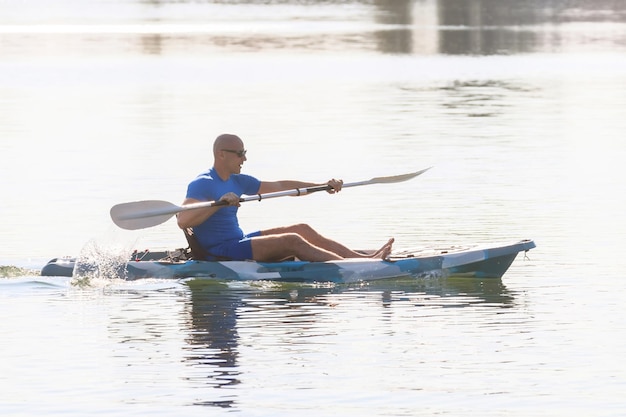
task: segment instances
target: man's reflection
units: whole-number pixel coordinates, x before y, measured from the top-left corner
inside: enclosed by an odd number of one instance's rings
[[[192,375],[197,375],[197,380],[218,389],[238,385],[240,372],[237,365],[238,353],[237,312],[243,302],[242,293],[223,284],[200,280],[188,282],[191,293],[189,304],[189,334],[186,340],[189,352],[185,357],[194,367]],[[233,392],[218,393],[216,398],[202,400],[196,404],[230,408],[235,405],[236,396]]]

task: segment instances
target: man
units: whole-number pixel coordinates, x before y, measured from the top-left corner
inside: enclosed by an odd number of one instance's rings
[[[305,223],[259,231],[245,235],[239,227],[237,215],[241,194],[252,195],[276,192],[299,188],[305,188],[323,184],[287,180],[270,182],[260,181],[252,176],[241,174],[242,165],[247,160],[243,142],[238,136],[231,134],[222,134],[216,138],[213,147],[214,163],[213,168],[201,174],[189,184],[183,205],[204,201],[226,201],[228,205],[183,211],[178,214],[178,224],[181,229],[192,228],[199,243],[212,257],[223,257],[235,260],[279,261],[292,257],[308,261],[324,261],[367,257],[321,235]],[[391,238],[384,246],[368,257],[385,258],[390,254],[393,241]],[[328,192],[335,193],[341,190],[343,181],[332,179],[326,183],[333,189]]]

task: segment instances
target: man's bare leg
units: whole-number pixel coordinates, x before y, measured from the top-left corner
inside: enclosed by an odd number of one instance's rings
[[[395,239],[391,239],[372,255],[368,255],[354,251],[335,241],[321,235],[307,224],[298,224],[290,226],[282,227],[262,231],[262,236],[269,236],[290,233],[294,233],[300,236],[312,245],[337,255],[341,258],[363,258],[370,257],[384,259],[391,253],[392,245]]]
[[[252,251],[254,260],[269,262],[277,262],[292,257],[307,261],[319,262],[344,259],[340,255],[316,246],[312,244],[296,233],[279,233],[281,234],[262,235],[251,239]]]

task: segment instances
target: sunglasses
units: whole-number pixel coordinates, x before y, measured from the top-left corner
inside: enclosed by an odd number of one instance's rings
[[[221,149],[221,151],[227,152],[235,154],[240,158],[242,158],[246,156],[247,150],[237,150]]]

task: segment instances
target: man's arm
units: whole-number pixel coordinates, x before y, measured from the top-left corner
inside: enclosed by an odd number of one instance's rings
[[[182,229],[196,226],[202,223],[206,220],[221,208],[226,206],[216,206],[210,207],[182,211],[178,213],[177,218],[178,226]],[[226,200],[229,204],[227,205],[233,205],[240,206],[239,197],[233,193],[227,193],[219,199],[219,201]],[[181,205],[185,205],[199,202],[201,201],[191,198],[186,198]]]
[[[340,191],[343,184],[342,180],[332,179],[325,183],[317,183],[287,180],[268,182],[264,181],[260,183],[259,194],[271,193],[301,188],[305,188],[323,185],[330,185],[332,188],[331,192],[336,192]]]

